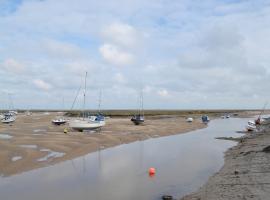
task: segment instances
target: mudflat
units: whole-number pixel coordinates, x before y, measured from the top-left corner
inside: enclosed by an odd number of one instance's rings
[[[181,199],[184,200],[226,200],[255,199],[268,200],[270,192],[270,130],[258,133],[246,135],[245,137],[240,139],[238,145],[228,150],[225,155],[225,163],[221,170],[210,178],[207,183],[196,192]]]
[[[79,132],[69,129],[68,124],[59,126],[55,126],[51,122],[56,116],[60,116],[64,113],[34,113],[28,116],[23,114],[19,114],[15,122],[11,125],[5,124],[0,124],[0,175],[4,176],[8,176],[57,163],[66,160],[72,159],[79,156],[102,149],[118,145],[146,139],[184,133],[207,126],[201,122],[200,116],[197,116],[192,123],[187,123],[185,117],[181,116],[158,116],[146,117],[146,121],[144,125],[136,126],[132,123],[128,117],[123,118],[117,117],[110,118],[106,120],[106,125],[100,132]],[[64,133],[64,128],[68,128],[68,134]]]

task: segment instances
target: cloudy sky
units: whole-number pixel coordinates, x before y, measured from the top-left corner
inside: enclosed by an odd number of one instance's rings
[[[261,0],[254,1],[228,0],[120,0],[15,0],[0,0],[0,108],[8,108],[9,102],[8,93],[12,100],[15,108],[62,108],[69,109],[81,84],[84,73],[88,71],[87,86],[87,108],[97,108],[100,89],[102,92],[102,108],[111,109],[137,108],[140,90],[143,89],[145,107],[149,109],[189,109],[250,108],[261,108],[266,101],[270,100],[270,2]],[[80,108],[82,104],[81,94],[75,107]]]

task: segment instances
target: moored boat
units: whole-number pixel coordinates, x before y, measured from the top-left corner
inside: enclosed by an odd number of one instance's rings
[[[68,121],[62,118],[56,118],[58,119],[54,119],[53,118],[52,123],[56,125],[61,125],[66,123]]]
[[[193,122],[193,118],[190,117],[186,119],[186,122]]]
[[[203,123],[208,123],[210,120],[208,116],[207,115],[203,115],[202,118],[201,118]]]
[[[139,125],[143,123],[144,123],[144,116],[139,114],[138,115],[134,115],[131,119],[131,120],[135,125]]]

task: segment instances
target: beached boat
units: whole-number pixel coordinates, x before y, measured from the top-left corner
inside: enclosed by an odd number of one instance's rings
[[[66,123],[68,121],[62,118],[56,118],[58,119],[54,119],[53,118],[52,123],[56,125],[61,125]]]
[[[16,119],[16,117],[11,115],[5,115],[3,119],[0,121],[3,123],[11,123],[15,121]]]
[[[254,125],[249,124],[246,126],[246,130],[250,132],[253,131],[254,131],[258,128]]]
[[[193,122],[193,118],[189,117],[191,118],[187,118],[186,121],[187,122]]]
[[[140,124],[144,123],[144,116],[139,114],[135,115],[131,118],[131,120],[135,125],[140,125]]]
[[[85,78],[85,82],[84,95],[83,114],[83,118],[79,119],[72,120],[69,122],[69,126],[73,129],[80,131],[87,130],[91,130],[100,129],[104,126],[105,126],[105,120],[104,116],[102,121],[101,118],[97,118],[94,120],[87,118],[85,113],[84,112],[85,108],[86,90],[86,83],[87,73],[86,71]],[[98,120],[99,119],[101,120]]]
[[[208,123],[210,120],[208,116],[207,115],[203,115],[202,118],[201,118],[203,123]]]
[[[74,129],[80,131],[86,130],[90,130],[101,129],[104,125],[105,127],[105,121],[101,121],[93,122],[92,120],[86,119],[76,119],[78,120],[73,120],[69,122],[69,126]]]
[[[144,123],[145,121],[144,116],[143,101],[143,91],[141,91],[139,102],[140,102],[140,109],[138,110],[138,114],[136,114],[133,116],[132,116],[131,120],[135,125],[139,125]]]

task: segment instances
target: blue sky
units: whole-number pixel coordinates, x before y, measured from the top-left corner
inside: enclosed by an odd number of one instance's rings
[[[45,0],[41,1],[29,0],[0,0],[0,108],[8,108],[8,93],[11,94],[15,107],[28,109],[35,108],[70,108],[85,71],[89,74],[87,81],[87,108],[97,108],[99,95],[99,91],[102,90],[102,107],[106,109],[124,109],[137,108],[139,92],[143,87],[145,99],[145,107],[149,109],[195,109],[244,108],[261,108],[264,103],[269,100],[270,70],[269,48],[270,44],[270,3],[266,1],[225,1],[211,0],[199,1],[177,0],[114,0],[110,1],[76,0]],[[82,95],[75,107],[80,108]]]

